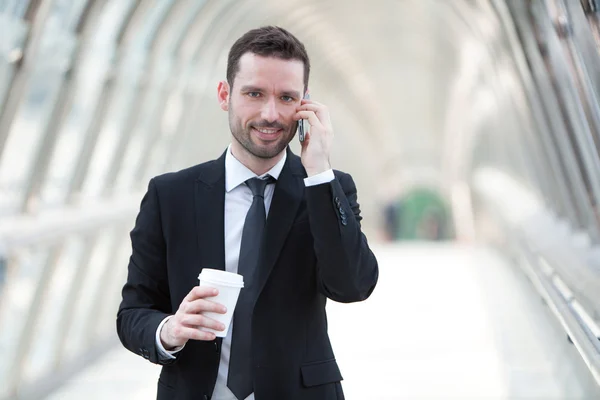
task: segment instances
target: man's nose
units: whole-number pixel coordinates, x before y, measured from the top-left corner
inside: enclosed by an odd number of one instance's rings
[[[272,123],[278,119],[278,112],[275,100],[273,99],[269,99],[269,100],[265,102],[262,109],[262,113],[261,118]]]

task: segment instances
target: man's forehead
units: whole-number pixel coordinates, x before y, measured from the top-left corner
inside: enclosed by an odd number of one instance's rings
[[[283,84],[287,82],[289,86],[303,84],[304,80],[304,65],[302,61],[294,59],[289,60],[273,57],[266,57],[250,53],[245,53],[240,59],[237,77],[246,82],[252,81],[257,84],[261,82],[264,84]]]
[[[295,65],[299,67],[305,67],[302,61],[298,59],[286,59],[274,56],[265,56],[250,52],[245,52],[240,58],[240,65],[244,64],[249,65],[258,64],[256,65],[265,64],[280,64]]]

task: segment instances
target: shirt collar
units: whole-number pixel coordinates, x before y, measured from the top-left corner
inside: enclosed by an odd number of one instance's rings
[[[229,192],[249,179],[256,177],[258,176],[245,166],[231,154],[231,143],[227,149],[225,160],[225,170],[226,180],[225,184],[226,192]],[[259,177],[262,178],[268,174],[277,180],[284,166],[287,156],[287,151],[285,151],[283,158],[267,172]]]

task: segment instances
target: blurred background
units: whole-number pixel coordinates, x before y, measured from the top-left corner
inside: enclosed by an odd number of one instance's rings
[[[329,304],[330,334],[340,363],[347,399],[600,399],[600,0],[0,0],[0,399],[149,399],[155,397],[158,368],[121,348],[116,337],[115,320],[131,248],[128,236],[150,177],[219,157],[230,140],[228,123],[216,100],[216,83],[225,77],[226,57],[231,44],[247,30],[271,23],[287,28],[306,44],[312,62],[311,97],[329,106],[336,134],[332,158],[333,167],[351,173],[357,184],[365,232],[381,264],[380,284],[370,300],[354,305]],[[356,319],[367,321],[358,329]]]

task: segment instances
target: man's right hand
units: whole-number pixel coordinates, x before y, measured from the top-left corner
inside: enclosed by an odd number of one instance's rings
[[[169,319],[163,326],[160,333],[160,338],[163,346],[168,350],[182,346],[190,339],[210,341],[215,339],[215,334],[211,332],[202,331],[198,328],[205,327],[220,331],[224,330],[225,326],[220,322],[200,314],[206,311],[224,314],[226,310],[225,306],[205,299],[207,297],[212,297],[218,295],[218,290],[215,288],[196,286],[189,292],[180,305],[176,314]]]

